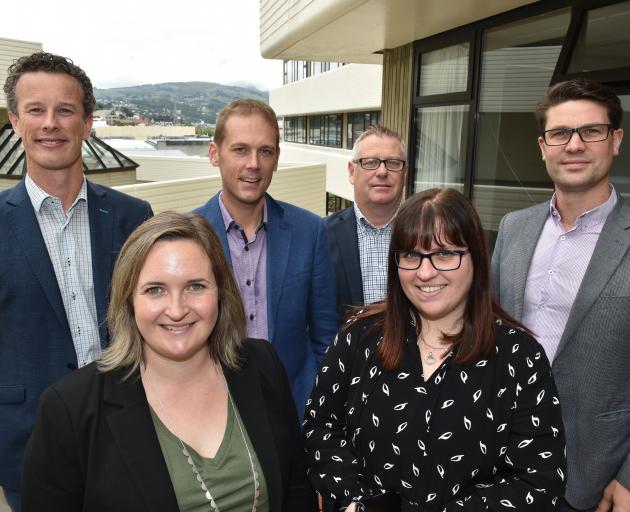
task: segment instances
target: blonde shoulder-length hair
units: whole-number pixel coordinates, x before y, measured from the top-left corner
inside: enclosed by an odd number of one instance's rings
[[[245,313],[237,284],[218,237],[205,218],[197,214],[182,214],[174,212],[163,212],[145,221],[131,234],[123,246],[114,268],[107,319],[112,341],[99,360],[98,367],[103,372],[126,369],[126,379],[137,370],[143,360],[143,340],[135,321],[133,299],[141,270],[152,247],[159,241],[190,240],[198,244],[210,259],[218,290],[219,312],[215,326],[208,339],[208,347],[211,358],[229,368],[236,368],[239,364],[239,351],[246,332]]]

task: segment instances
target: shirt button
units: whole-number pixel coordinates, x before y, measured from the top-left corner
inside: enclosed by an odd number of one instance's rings
[[[566,238],[566,237],[567,236],[563,235],[559,238],[564,241]]]
[[[251,280],[247,279],[246,284],[248,286],[252,285],[251,284]]]
[[[245,246],[244,249],[245,251],[249,251],[249,247],[247,246]]]
[[[254,314],[250,314],[249,319],[252,320],[254,319]]]
[[[72,300],[76,300],[76,296],[75,292],[72,292],[71,296]]]
[[[553,270],[549,270],[548,273],[549,275],[550,273],[550,275],[554,273],[554,271]]]

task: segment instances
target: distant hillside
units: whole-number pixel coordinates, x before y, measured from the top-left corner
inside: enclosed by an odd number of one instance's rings
[[[254,98],[268,103],[268,93],[252,87],[232,86],[208,82],[173,82],[169,83],[154,84],[106,89],[95,89],[95,95],[97,102],[106,108],[126,107],[135,113],[159,121],[173,121],[185,124],[202,122],[214,124],[217,111],[233,100],[243,98]]]

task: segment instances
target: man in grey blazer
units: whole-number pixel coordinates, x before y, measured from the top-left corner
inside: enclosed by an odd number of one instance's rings
[[[335,270],[337,290],[338,324],[342,324],[348,305],[360,306],[384,299],[387,281],[387,253],[391,236],[393,218],[400,204],[407,168],[406,149],[399,133],[379,125],[362,132],[354,143],[352,160],[348,162],[349,180],[354,190],[354,205],[326,218],[325,223],[330,254]]]
[[[540,130],[539,147],[556,190],[551,201],[506,215],[501,222],[492,262],[494,285],[503,308],[532,330],[546,350],[558,388],[566,431],[568,468],[565,500],[558,505],[561,511],[584,510],[602,512],[630,511],[630,208],[609,182],[613,158],[619,153],[623,132],[620,128],[622,111],[619,100],[611,90],[595,82],[584,80],[574,80],[552,86],[537,107],[536,115]]]

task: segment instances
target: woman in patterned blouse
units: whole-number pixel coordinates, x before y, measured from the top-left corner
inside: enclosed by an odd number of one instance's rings
[[[565,471],[564,434],[556,389],[544,351],[526,330],[503,312],[493,299],[489,277],[489,256],[480,219],[468,199],[453,189],[433,189],[414,195],[403,204],[395,221],[389,253],[387,300],[358,311],[329,347],[307,406],[304,425],[311,479],[330,510],[363,511],[540,511],[553,510],[557,499],[564,494]]]

